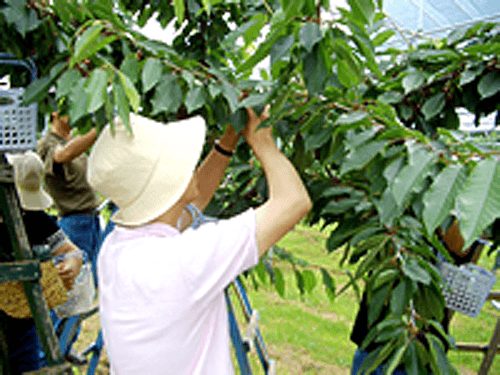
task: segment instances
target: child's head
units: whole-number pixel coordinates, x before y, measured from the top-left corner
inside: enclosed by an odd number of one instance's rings
[[[204,120],[200,116],[181,121],[163,124],[135,114],[130,114],[131,135],[119,117],[115,118],[113,132],[108,124],[101,132],[90,154],[88,168],[88,181],[94,189],[113,201],[119,208],[112,220],[119,224],[132,226],[144,224],[156,218],[168,210],[182,197],[196,192],[196,181],[192,181],[194,171],[202,150],[206,130]]]

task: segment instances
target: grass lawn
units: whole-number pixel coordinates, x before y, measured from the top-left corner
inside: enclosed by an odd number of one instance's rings
[[[277,361],[277,374],[329,374],[342,375],[350,373],[350,365],[356,346],[348,339],[358,307],[355,294],[350,290],[331,303],[320,284],[309,294],[304,297],[300,296],[291,267],[284,263],[276,264],[282,269],[286,280],[285,298],[281,298],[269,283],[255,290],[250,282],[246,282],[249,297],[253,308],[258,310],[260,314],[259,327],[269,354]],[[339,267],[341,252],[329,254],[324,249],[324,244],[327,234],[304,226],[299,226],[278,243],[299,258],[307,259],[311,264],[321,265],[329,270],[335,278],[337,289],[348,280]],[[485,343],[489,341],[500,313],[487,301],[478,318],[473,319],[461,314],[456,314],[451,325],[451,333],[456,341]],[[476,374],[483,358],[482,354],[450,352],[449,358],[461,374]],[[83,330],[77,345],[77,349],[83,349],[94,339],[99,327],[98,317],[96,316],[84,322]],[[98,373],[103,374],[109,373],[108,359],[104,353],[99,364]],[[489,374],[500,375],[500,354],[493,361]],[[254,374],[264,374],[255,354],[251,354]],[[488,269],[492,268],[493,258],[483,257],[479,264]],[[500,290],[500,281],[496,281],[495,289]]]

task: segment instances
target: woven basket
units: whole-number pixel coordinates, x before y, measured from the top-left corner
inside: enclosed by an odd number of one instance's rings
[[[11,281],[0,284],[0,309],[10,316],[18,319],[25,318],[30,318],[32,314],[21,282],[14,282]],[[67,292],[59,276],[52,260],[40,263],[42,275],[40,281],[45,299],[48,305],[49,310],[67,301]]]

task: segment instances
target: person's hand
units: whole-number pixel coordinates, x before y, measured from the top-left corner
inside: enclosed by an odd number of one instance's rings
[[[79,257],[68,257],[56,265],[56,268],[59,276],[61,277],[64,287],[68,290],[72,289],[74,284],[74,280],[79,273],[82,265],[83,260]]]
[[[242,132],[247,142],[252,148],[260,143],[265,142],[271,141],[274,143],[272,139],[272,127],[257,129],[261,122],[269,118],[269,112],[270,106],[266,105],[262,113],[258,117],[252,108],[247,107],[248,120],[243,132]]]

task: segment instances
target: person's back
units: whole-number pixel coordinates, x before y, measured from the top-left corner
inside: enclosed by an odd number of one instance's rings
[[[106,239],[99,256],[99,278],[101,285],[100,309],[104,312],[102,321],[109,354],[120,374],[164,374],[167,367],[172,374],[226,374],[232,371],[228,337],[227,310],[222,291],[237,275],[255,264],[258,260],[254,232],[254,212],[248,211],[235,218],[214,223],[208,223],[196,230],[189,229],[181,233],[177,229],[160,223],[156,223],[133,229],[119,227]]]

